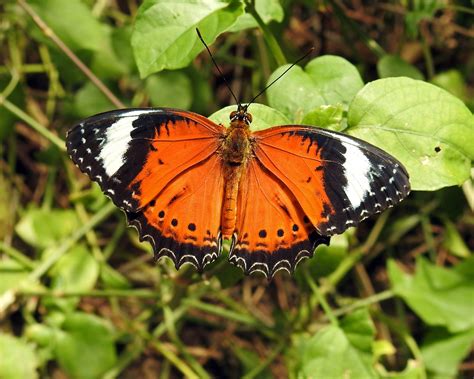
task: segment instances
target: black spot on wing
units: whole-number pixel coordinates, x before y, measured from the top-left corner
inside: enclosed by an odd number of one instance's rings
[[[196,243],[197,238],[193,236],[185,236],[185,242],[181,242],[171,237],[163,235],[160,231],[149,224],[142,212],[133,213],[127,212],[127,218],[129,225],[136,227],[138,231],[140,241],[146,241],[150,242],[153,248],[155,262],[165,256],[169,257],[173,262],[177,270],[185,263],[191,263],[200,273],[210,263],[216,260],[220,255],[222,251],[222,241],[219,232],[216,233],[217,237],[207,237],[203,240],[208,243],[202,246]]]

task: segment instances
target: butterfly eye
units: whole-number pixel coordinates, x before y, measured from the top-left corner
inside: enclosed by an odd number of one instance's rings
[[[235,111],[232,111],[230,114],[230,119],[233,120],[237,114],[239,112]]]
[[[247,113],[246,116],[247,120],[249,124],[253,122],[252,121],[253,119],[251,114],[249,113]]]

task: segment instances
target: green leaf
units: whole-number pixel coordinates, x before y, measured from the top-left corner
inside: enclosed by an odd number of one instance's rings
[[[152,73],[167,69],[175,69],[182,68],[188,65],[204,48],[194,29],[199,28],[206,43],[211,44],[219,34],[227,30],[243,12],[243,3],[236,0],[208,0],[204,1],[196,0],[146,0],[140,7],[135,21],[135,25],[132,37],[132,45],[136,61],[141,77],[145,77]]]
[[[22,216],[15,229],[16,233],[27,243],[38,248],[45,248],[53,245],[74,233],[79,226],[79,222],[74,211],[70,210],[64,210],[56,209],[50,210],[34,208],[29,208]]]
[[[67,315],[62,327],[62,331],[57,331],[55,352],[59,364],[71,379],[98,378],[115,364],[117,360],[115,345],[115,340],[114,331],[110,323],[96,316],[83,313],[76,313]]]
[[[340,327],[334,326],[327,326],[308,339],[302,339],[293,358],[295,367],[295,376],[299,378],[378,378],[372,364],[372,353],[371,348],[374,336],[375,330],[366,309],[362,309],[346,317],[341,323]]]
[[[446,218],[444,220],[445,232],[444,237],[442,243],[445,248],[452,254],[462,258],[466,258],[470,256],[471,252],[466,244],[466,243],[454,224],[450,220]]]
[[[399,372],[387,372],[385,368],[381,364],[377,364],[376,367],[381,379],[426,379],[426,374],[421,366],[417,361],[413,360],[408,360],[407,366],[403,371]]]
[[[251,131],[257,131],[280,125],[286,125],[292,123],[283,114],[267,106],[258,103],[254,103],[250,106],[249,111],[252,115],[253,119],[251,126]],[[209,118],[216,123],[221,124],[228,127],[230,123],[229,114],[237,109],[237,105],[233,105],[224,108],[212,114]]]
[[[131,288],[131,285],[126,277],[116,270],[107,264],[102,264],[100,271],[100,277],[104,287],[105,288],[124,289]]]
[[[474,327],[474,305],[468,299],[474,299],[474,281],[473,277],[455,269],[448,269],[436,266],[430,263],[425,259],[419,258],[416,265],[417,269],[415,275],[405,274],[391,259],[388,263],[388,272],[393,291],[405,301],[426,324],[444,326],[452,333],[463,331]]]
[[[421,351],[426,368],[430,371],[442,377],[455,377],[459,363],[464,359],[469,352],[474,341],[474,327],[463,332],[455,334],[451,334],[443,329],[436,329],[429,333],[421,347]]]
[[[102,30],[102,37],[100,43],[100,48],[94,55],[91,64],[91,68],[94,73],[103,80],[111,78],[117,78],[128,73],[128,68],[126,61],[122,61],[121,57],[117,53],[113,46],[112,38],[113,38],[115,30],[107,25],[103,25]],[[130,40],[126,41],[123,41],[123,50],[127,51],[127,46],[130,50]]]
[[[322,105],[311,111],[305,115],[301,124],[312,125],[336,131],[340,132],[347,126],[343,119],[344,108],[343,104],[337,104],[333,105]]]
[[[395,77],[405,76],[414,79],[420,80],[424,80],[424,76],[420,70],[414,66],[410,64],[398,56],[392,55],[385,55],[378,61],[377,66],[377,71],[380,78]]]
[[[255,8],[257,12],[265,24],[267,24],[272,21],[282,22],[284,16],[284,12],[279,0],[255,0]],[[250,13],[244,13],[235,22],[228,31],[231,32],[237,32],[246,29],[258,27],[258,23]]]
[[[467,87],[464,79],[460,71],[455,69],[451,69],[440,73],[435,76],[431,79],[431,83],[432,83],[442,88],[461,99],[463,101],[467,99]]]
[[[0,333],[0,378],[5,379],[33,379],[38,378],[38,374],[36,370],[38,366],[38,360],[32,345],[11,335]]]
[[[349,107],[347,132],[352,135],[378,146],[398,158],[405,166],[409,172],[412,189],[419,190],[435,190],[445,186],[461,184],[470,177],[471,162],[474,157],[474,146],[471,142],[474,138],[474,117],[466,106],[458,99],[441,89],[428,83],[407,78],[389,78],[377,80],[368,84],[358,93]]]
[[[92,255],[84,245],[76,245],[66,254],[61,257],[52,268],[49,273],[51,280],[51,289],[60,291],[81,292],[91,290],[95,285],[99,276],[99,265]],[[79,301],[79,297],[71,297],[63,299],[56,299],[46,298],[44,303],[47,305],[54,305],[66,310],[73,310]]]
[[[103,36],[103,25],[93,17],[90,9],[81,0],[70,0],[66,1],[60,0],[32,0],[28,2],[46,23],[62,40],[67,46],[73,50],[83,49],[96,51],[100,49]]]
[[[77,91],[74,98],[73,109],[75,115],[82,118],[90,116],[93,114],[104,112],[113,108],[113,106],[109,99],[98,89],[95,85],[88,81],[82,88]]]
[[[363,86],[363,82],[355,66],[343,58],[335,56],[327,55],[314,59],[306,65],[304,71],[300,66],[295,66],[271,87],[267,91],[268,100],[270,106],[281,111],[295,123],[300,123],[305,115],[321,105],[334,105],[341,103],[347,106],[355,95]],[[270,77],[268,83],[274,80],[287,69],[289,65],[280,66]]]
[[[303,270],[299,267],[306,267],[312,277],[316,279],[322,278],[327,276],[335,270],[339,265],[343,258],[347,256],[349,247],[349,241],[347,232],[340,235],[335,235],[331,238],[331,242],[329,246],[325,245],[319,245],[316,250],[313,258],[304,261],[296,268],[295,277],[299,285],[306,285],[307,281],[305,280]]]
[[[170,71],[166,71],[151,76],[146,79],[146,91],[149,95],[151,104],[157,107],[173,107],[181,109],[189,109],[192,103],[193,97],[191,80],[182,72]]]

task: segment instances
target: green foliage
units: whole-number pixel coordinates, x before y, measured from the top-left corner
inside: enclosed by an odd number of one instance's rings
[[[204,40],[211,44],[217,36],[231,26],[243,12],[243,6],[240,1],[230,0],[225,1],[211,0],[205,2],[197,1],[176,2],[172,0],[147,0],[140,7],[135,23],[132,39],[132,44],[136,60],[141,76],[145,77],[152,73],[166,69],[178,69],[186,66],[202,51],[203,47],[196,34],[195,28],[201,29]]]
[[[347,106],[355,95],[363,86],[363,82],[358,71],[353,65],[343,58],[334,56],[324,56],[314,59],[306,65],[304,70],[297,66],[287,73],[284,78],[274,84],[267,92],[270,106],[281,111],[295,123],[300,123],[306,114],[323,105],[335,105],[341,103]],[[273,72],[267,82],[270,83],[285,71],[289,66],[282,66]]]
[[[38,378],[38,374],[36,370],[38,366],[38,362],[33,345],[22,340],[6,334],[0,333],[0,377],[8,379],[33,379]]]
[[[469,53],[462,32],[468,12],[436,0],[400,3],[395,17],[389,16],[394,5],[367,6],[350,17],[334,2],[259,0],[157,0],[114,2],[87,0],[27,0],[34,13],[47,23],[47,34],[37,26],[22,1],[8,0],[0,10],[0,240],[0,379],[49,377],[90,378],[135,377],[225,377],[231,374],[251,378],[328,378],[463,379],[471,376],[462,361],[468,359],[474,338],[474,267],[472,237],[472,185],[469,181],[474,155],[474,122]],[[227,263],[228,241],[224,241],[225,255],[198,274],[187,265],[177,273],[168,260],[151,263],[150,245],[139,243],[135,230],[125,229],[125,219],[95,185],[77,171],[62,150],[64,133],[80,119],[117,107],[119,103],[96,86],[102,82],[129,107],[176,107],[208,115],[215,122],[228,126],[230,112],[236,108],[210,60],[204,50],[194,28],[199,28],[238,99],[245,103],[280,74],[312,45],[320,55],[301,66],[297,65],[263,94],[249,109],[253,116],[252,131],[287,124],[306,124],[350,134],[374,144],[396,156],[408,168],[414,193],[396,208],[332,238],[330,246],[320,246],[313,258],[301,264],[293,277],[278,275],[270,283],[257,276],[244,277],[241,270]],[[91,81],[54,42],[49,29],[94,73]],[[383,7],[384,19],[375,29],[372,20]],[[431,48],[436,47],[436,60],[431,55]],[[446,33],[455,26],[458,34]]]
[[[424,75],[417,68],[412,65],[408,63],[398,56],[392,55],[386,55],[381,58],[377,64],[377,71],[380,78],[395,77],[405,76],[413,79],[420,80],[424,80]]]
[[[430,84],[407,78],[389,78],[378,80],[368,84],[356,96],[350,106],[348,114],[348,133],[379,146],[399,159],[405,166],[410,174],[410,181],[414,190],[435,190],[445,186],[459,185],[469,178],[471,163],[474,158],[474,145],[468,142],[474,134],[474,117],[466,106],[458,99],[446,92]]]
[[[345,377],[364,378],[378,378],[372,364],[372,345],[375,334],[374,326],[366,309],[362,309],[344,318],[339,326],[333,325],[325,327],[309,338],[302,338],[294,353],[295,359],[294,376],[300,378],[314,377],[329,378],[341,378]]]
[[[464,267],[472,267],[473,257],[466,261],[460,266],[451,269],[447,269],[436,266],[421,258],[417,261],[417,270],[414,276],[404,273],[394,262],[389,260],[388,271],[394,292],[403,298],[410,307],[429,325],[443,326],[453,333],[462,331],[474,327],[474,318],[462,316],[471,313],[473,305],[471,301],[474,297],[474,279],[471,272],[465,272]]]

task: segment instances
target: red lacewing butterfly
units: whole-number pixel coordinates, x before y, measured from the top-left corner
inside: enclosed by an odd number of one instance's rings
[[[193,112],[167,108],[122,109],[93,116],[72,127],[67,136],[67,150],[74,163],[94,181],[98,183],[103,191],[127,216],[129,224],[137,227],[141,241],[146,240],[152,243],[156,260],[166,255],[172,259],[177,269],[184,263],[190,263],[200,270],[218,258],[222,251],[222,239],[231,239],[229,260],[247,274],[258,271],[270,277],[280,270],[291,272],[303,258],[311,257],[318,244],[328,244],[332,235],[341,233],[370,216],[398,203],[408,195],[410,188],[407,172],[400,162],[382,150],[366,142],[340,133],[305,125],[285,125],[254,132],[249,129],[252,118],[247,105],[239,105],[230,115],[230,124],[227,128]]]

